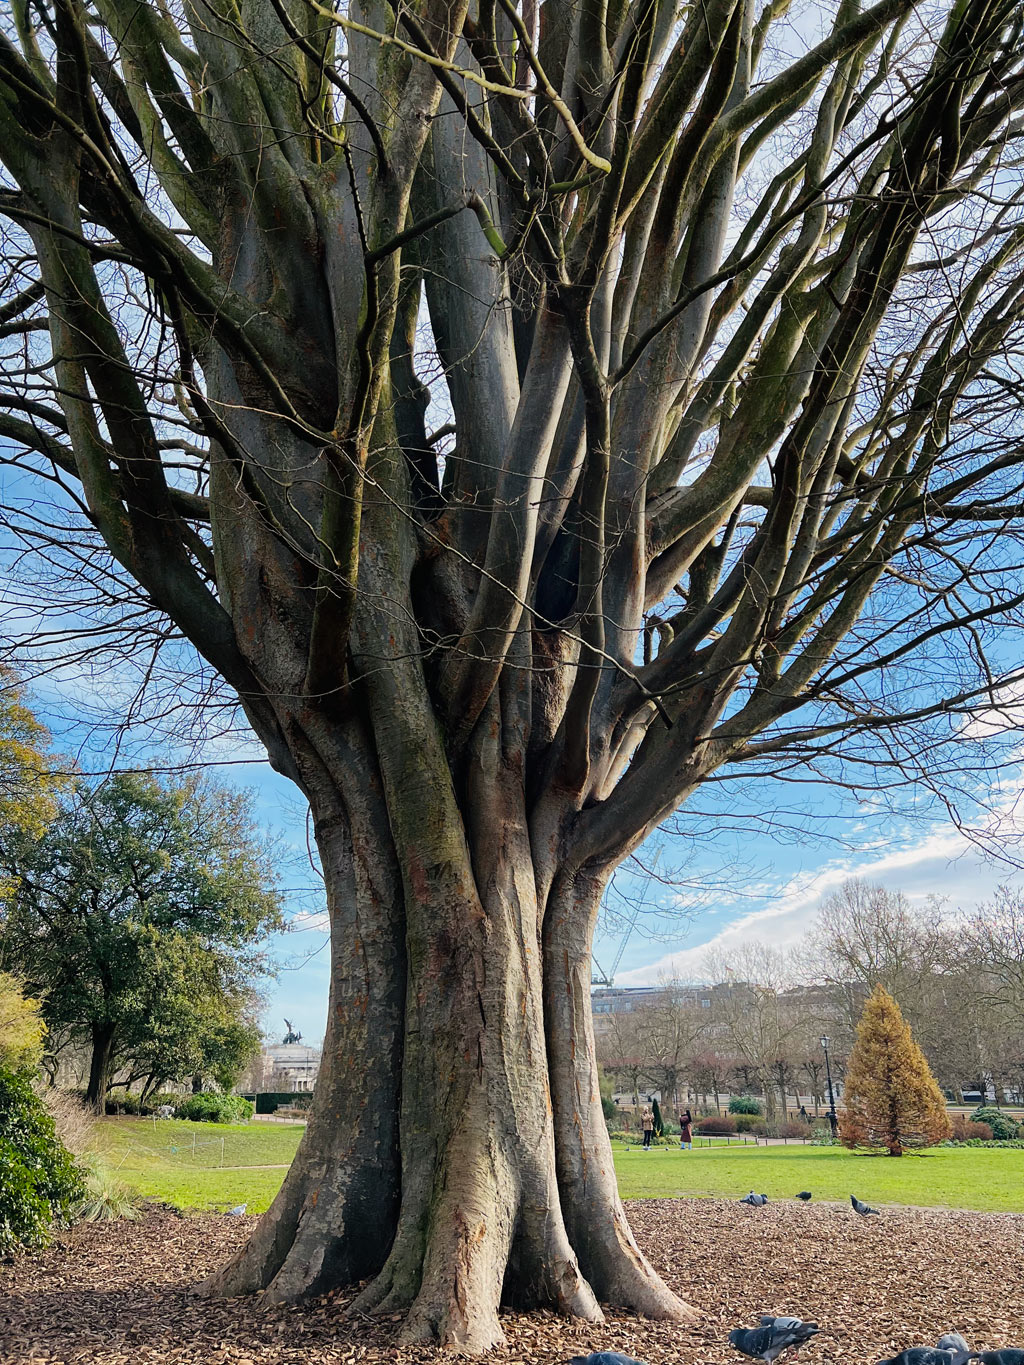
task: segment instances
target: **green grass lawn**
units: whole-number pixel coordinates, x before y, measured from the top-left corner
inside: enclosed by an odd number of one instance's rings
[[[740,1197],[753,1188],[773,1198],[791,1198],[800,1190],[810,1190],[816,1199],[846,1201],[852,1192],[868,1202],[963,1208],[985,1211],[1024,1212],[1024,1149],[938,1148],[896,1159],[848,1152],[843,1148],[799,1146],[697,1148],[686,1152],[671,1148],[653,1149],[645,1154],[640,1148],[623,1149],[616,1144],[615,1163],[623,1198],[664,1198],[682,1195]]]
[[[145,1197],[159,1200],[184,1209],[225,1209],[246,1202],[250,1213],[264,1212],[277,1193],[305,1129],[303,1125],[259,1123],[226,1125],[131,1118],[108,1118],[97,1121],[92,1145],[119,1179]]]
[[[1024,1150],[938,1148],[899,1159],[853,1154],[839,1148],[800,1146],[760,1147],[718,1146],[683,1152],[671,1146],[645,1152],[615,1144],[615,1162],[623,1198],[668,1198],[680,1196],[740,1197],[752,1187],[772,1198],[790,1198],[805,1188],[817,1199],[845,1201],[852,1192],[871,1203],[945,1206],[986,1211],[1024,1212]],[[303,1126],[270,1124],[222,1125],[112,1117],[97,1122],[94,1145],[122,1180],[143,1195],[186,1209],[223,1209],[246,1202],[250,1213],[264,1212],[278,1190],[304,1130]]]

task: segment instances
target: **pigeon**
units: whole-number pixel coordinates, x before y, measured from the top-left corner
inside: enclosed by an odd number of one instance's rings
[[[787,1349],[800,1346],[812,1338],[819,1330],[818,1325],[790,1316],[774,1317],[762,1316],[760,1326],[750,1329],[735,1329],[729,1333],[729,1342],[740,1352],[752,1358],[761,1360],[770,1365]]]
[[[768,1201],[768,1197],[764,1194],[756,1194],[752,1189],[748,1194],[737,1202],[759,1207],[765,1205]]]
[[[998,1350],[979,1352],[974,1354],[973,1359],[982,1362],[982,1365],[1024,1365],[1024,1349],[1010,1348],[1003,1348]]]
[[[867,1216],[873,1214],[879,1215],[879,1211],[860,1200],[855,1195],[850,1195],[851,1204],[855,1212],[863,1216]],[[914,1349],[926,1349],[924,1348],[911,1348]]]
[[[970,1359],[970,1355],[959,1352],[955,1353],[944,1349],[924,1347],[913,1347],[904,1350],[889,1360],[878,1362],[878,1365],[960,1365]]]
[[[615,1351],[600,1351],[591,1353],[585,1356],[574,1356],[568,1361],[568,1365],[644,1365],[644,1363]]]
[[[240,1205],[233,1207],[227,1211],[227,1216],[240,1217],[245,1215],[247,1207],[247,1202]]]
[[[965,1338],[960,1333],[946,1333],[938,1339],[937,1348],[949,1351],[955,1354],[971,1355],[970,1348]]]
[[[808,1191],[801,1191],[795,1197],[806,1202],[812,1200],[812,1193]]]

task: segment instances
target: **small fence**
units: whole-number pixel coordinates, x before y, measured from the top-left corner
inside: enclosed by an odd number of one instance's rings
[[[750,1134],[732,1134],[708,1136],[694,1134],[691,1145],[695,1148],[710,1147],[791,1145],[809,1145],[814,1141],[813,1136],[801,1137],[767,1137]],[[649,1150],[664,1150],[679,1146],[678,1136],[667,1135],[656,1145]],[[630,1140],[625,1143],[625,1150],[643,1150],[640,1135],[629,1134]]]
[[[258,1136],[259,1130],[218,1134],[213,1124],[209,1135],[199,1126],[184,1131],[155,1116],[148,1120],[135,1120],[131,1131],[119,1132],[113,1145],[103,1150],[104,1163],[119,1171],[124,1167],[134,1170],[158,1167],[204,1170],[234,1170],[282,1168],[290,1164],[293,1154],[292,1145],[273,1140],[268,1147]]]

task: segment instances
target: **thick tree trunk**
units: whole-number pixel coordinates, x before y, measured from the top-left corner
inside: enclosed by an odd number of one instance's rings
[[[208,1286],[222,1294],[261,1291],[270,1299],[292,1300],[374,1276],[355,1302],[355,1311],[405,1314],[406,1341],[434,1340],[468,1353],[484,1351],[504,1340],[498,1315],[502,1301],[600,1320],[599,1297],[664,1318],[687,1315],[637,1250],[618,1199],[599,1093],[589,1008],[589,965],[579,961],[574,978],[585,982],[586,1025],[580,1035],[546,1041],[541,921],[544,909],[526,812],[525,757],[530,724],[529,632],[516,642],[524,664],[494,691],[479,719],[450,753],[426,685],[421,644],[408,603],[395,598],[394,584],[409,582],[413,558],[406,525],[382,499],[366,512],[375,525],[375,552],[361,561],[349,689],[334,715],[321,708],[281,722],[313,809],[332,922],[332,1000],[326,1047],[309,1128],[278,1198],[248,1245]],[[552,1080],[562,1089],[564,1061],[574,1047],[587,1074],[583,1142],[602,1167],[581,1184],[562,1180],[553,1113]],[[384,452],[373,471],[385,488],[402,477],[401,462]],[[382,667],[381,640],[393,651]]]
[[[495,715],[483,716],[466,759],[465,818],[459,806],[434,717],[417,686],[419,665],[410,663],[404,680],[401,668],[378,675],[373,695],[373,718],[392,830],[401,856],[407,928],[407,986],[401,1110],[402,1203],[395,1243],[383,1271],[356,1303],[361,1310],[408,1311],[404,1336],[409,1341],[437,1339],[467,1353],[485,1350],[504,1341],[498,1317],[502,1294],[524,1306],[547,1306],[599,1322],[602,1313],[569,1245],[558,1194],[544,1036],[537,897],[522,792],[519,746],[505,752]]]
[[[92,1029],[92,1044],[89,1079],[85,1099],[85,1104],[99,1114],[104,1114],[105,1098],[110,1082],[110,1070],[113,1052],[114,1032],[113,1026],[96,1024]]]
[[[350,753],[359,792],[346,806],[322,775],[311,787],[317,841],[323,865],[331,927],[332,970],[326,1039],[309,1124],[279,1195],[245,1248],[206,1285],[208,1292],[232,1295],[262,1291],[267,1301],[294,1301],[360,1280],[381,1268],[394,1235],[399,1197],[397,1127],[399,1066],[404,985],[403,908],[380,798],[379,778]]]
[[[570,1238],[586,1275],[600,1300],[629,1307],[651,1318],[690,1321],[696,1316],[662,1281],[634,1241],[617,1188],[611,1146],[602,1112],[590,1000],[591,944],[603,883],[582,873],[557,879],[548,905],[544,937],[545,1005],[556,1137],[559,1188]]]
[[[600,1322],[599,1297],[657,1317],[687,1318],[688,1312],[661,1282],[636,1246],[618,1198],[601,1105],[589,1010],[589,968],[581,958],[574,971],[585,1015],[565,1039],[550,1027],[546,1044],[540,914],[519,772],[484,719],[467,769],[464,818],[441,766],[437,735],[403,736],[399,750],[385,720],[404,732],[412,710],[392,695],[374,718],[380,777],[353,832],[354,797],[324,797],[309,781],[332,918],[333,971],[330,1021],[311,1122],[281,1192],[245,1249],[206,1286],[216,1293],[262,1292],[269,1300],[295,1300],[373,1276],[355,1303],[355,1311],[405,1314],[404,1340],[435,1340],[472,1354],[502,1343],[499,1306],[545,1307]],[[561,1092],[567,1047],[579,1053],[570,1089],[587,1098],[576,1114],[581,1136],[571,1157],[563,1130],[570,1119],[552,1095],[549,1067]],[[388,828],[378,828],[385,800]]]

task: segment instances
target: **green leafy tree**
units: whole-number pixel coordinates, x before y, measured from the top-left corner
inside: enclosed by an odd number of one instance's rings
[[[0,1066],[10,1070],[35,1069],[41,1061],[46,1030],[39,1001],[24,994],[19,980],[9,973],[0,972]]]
[[[234,950],[214,947],[209,941],[181,932],[162,935],[152,941],[145,986],[147,1006],[136,1014],[137,1029],[126,1031],[118,1043],[117,1058],[129,1084],[142,1081],[144,1097],[171,1083],[191,1081],[194,1089],[201,1090],[207,1080],[229,1090],[262,1042],[257,1017],[262,1001],[252,982],[247,961]]]
[[[212,1023],[219,1027],[235,1022],[229,1008],[266,969],[257,942],[283,922],[270,851],[254,829],[249,797],[193,779],[177,784],[146,775],[120,774],[92,788],[81,782],[41,839],[13,834],[0,845],[0,861],[18,884],[0,923],[5,952],[44,1000],[44,1017],[51,1028],[74,1032],[92,1051],[87,1101],[99,1110],[117,1066],[152,1047],[154,1070],[176,1075],[180,1069],[157,1059],[180,1045],[188,1073],[203,1059],[198,1036]]]

